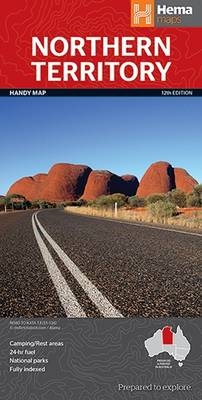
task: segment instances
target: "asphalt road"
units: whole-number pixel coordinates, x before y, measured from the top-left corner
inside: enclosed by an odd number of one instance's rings
[[[0,215],[0,317],[26,316],[40,317],[44,316],[59,317],[132,317],[138,316],[149,317],[196,317],[201,316],[200,309],[200,285],[202,258],[202,236],[193,235],[110,221],[89,217],[74,215],[65,213],[61,210],[44,210],[36,213],[29,211],[4,215]]]

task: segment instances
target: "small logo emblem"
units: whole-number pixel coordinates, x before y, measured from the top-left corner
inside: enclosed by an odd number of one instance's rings
[[[154,27],[154,0],[131,0],[131,26],[134,27]]]

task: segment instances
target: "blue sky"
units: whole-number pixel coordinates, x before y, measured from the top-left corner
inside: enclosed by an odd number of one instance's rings
[[[200,182],[202,182],[202,98],[131,98],[101,97],[95,98],[89,97],[21,98],[0,98],[0,118],[1,122],[0,141],[0,194],[4,194],[14,181],[24,176],[30,176],[40,172],[47,172],[54,163],[63,162],[86,164],[95,169],[107,169],[120,175],[128,173],[134,174],[140,179],[150,164],[160,160],[169,162],[174,166],[179,166],[184,168]]]

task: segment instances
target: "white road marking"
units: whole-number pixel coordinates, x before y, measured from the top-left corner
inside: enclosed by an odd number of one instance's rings
[[[34,218],[34,214],[32,217],[32,225],[35,236],[37,242],[43,258],[47,267],[48,271],[50,275],[57,292],[58,296],[68,318],[72,318],[79,317],[86,317],[86,315],[82,308],[77,301],[77,300],[73,293],[67,284],[65,280],[52,257],[47,247],[37,229],[37,227]]]
[[[77,213],[69,212],[69,214],[73,215],[82,216],[87,218],[96,219],[100,221],[108,221],[117,223],[121,224],[130,225],[134,226],[160,230],[183,234],[195,236],[202,237],[202,233],[197,233],[180,230],[163,227],[147,225],[142,223],[138,223],[126,221],[116,220],[111,218],[99,217],[90,215],[86,215]]]
[[[107,299],[95,286],[80,270],[76,265],[66,254],[56,242],[52,238],[46,231],[40,223],[37,217],[38,211],[35,216],[38,226],[45,237],[57,254],[77,281],[88,296],[91,300],[96,306],[102,315],[106,318],[123,318],[123,315],[117,310],[113,306]]]

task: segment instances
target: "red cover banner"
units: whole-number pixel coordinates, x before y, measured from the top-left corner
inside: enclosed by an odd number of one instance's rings
[[[51,0],[47,1],[35,0],[20,0],[16,2],[7,0],[1,7],[0,20],[0,40],[1,44],[0,65],[0,88],[126,88],[202,88],[202,52],[200,39],[202,28],[139,28],[131,27],[131,0],[125,0],[67,0]],[[44,58],[38,54],[33,59],[32,50],[32,36],[41,38],[45,36],[51,39],[58,36],[68,39],[73,36],[80,37],[108,37],[110,41],[115,37],[148,37],[152,40],[157,36],[164,40],[169,36],[171,45],[170,57],[166,57],[161,51],[157,59],[153,54],[148,60],[152,63],[158,61],[164,64],[168,61],[172,61],[165,81],[161,81],[159,73],[154,72],[155,80],[146,79],[141,82],[139,74],[135,80],[129,82],[122,79],[118,73],[114,81],[109,81],[106,71],[101,81],[88,79],[75,81],[71,80],[67,81],[48,81],[47,74],[43,71],[40,81],[36,81],[35,68],[31,65],[31,61],[72,61],[72,57],[66,55],[58,58],[50,54]],[[98,47],[97,55],[93,57],[89,55],[75,57],[73,61],[78,62],[84,61],[96,63],[103,61],[103,55]],[[111,52],[104,61],[121,62],[131,61],[131,57],[115,57]],[[134,59],[138,66],[146,58],[142,56]]]

